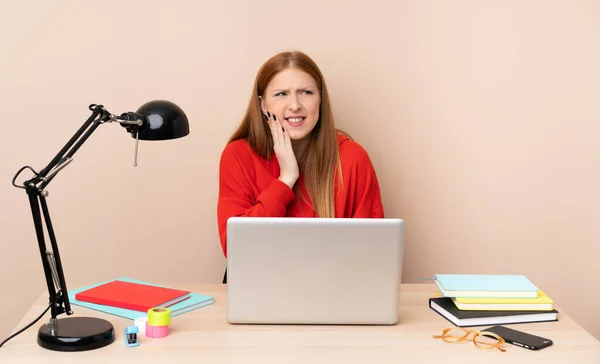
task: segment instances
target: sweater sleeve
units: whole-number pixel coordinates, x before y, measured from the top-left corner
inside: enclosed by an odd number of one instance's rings
[[[237,216],[260,217],[282,217],[286,215],[288,205],[295,197],[294,192],[284,183],[275,178],[270,186],[259,194],[254,201],[249,179],[234,148],[225,148],[221,157],[219,169],[219,187],[217,211],[218,226],[221,244],[225,258],[227,254],[227,221],[230,217]]]
[[[355,180],[354,198],[354,207],[352,217],[357,218],[384,218],[384,212],[380,192],[380,188],[377,176],[374,167],[368,154],[362,146],[356,144],[353,153],[355,160],[355,172],[354,176]]]

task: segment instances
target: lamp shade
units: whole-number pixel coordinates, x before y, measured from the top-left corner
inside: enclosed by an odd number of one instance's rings
[[[154,100],[144,104],[134,113],[143,120],[143,124],[137,130],[139,133],[137,137],[141,140],[165,140],[183,137],[189,134],[189,125],[187,116],[181,108],[172,102],[164,100]],[[132,137],[136,137],[135,133],[132,133]]]

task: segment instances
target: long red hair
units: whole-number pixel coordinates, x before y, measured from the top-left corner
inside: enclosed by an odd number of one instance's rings
[[[298,161],[299,168],[304,177],[306,188],[314,210],[319,217],[335,217],[334,179],[337,169],[339,180],[342,181],[337,134],[329,96],[324,77],[315,62],[307,55],[299,51],[278,53],[265,62],[257,74],[251,98],[241,124],[231,137],[229,142],[240,139],[245,139],[253,150],[261,157],[270,160],[273,152],[273,142],[269,127],[263,118],[259,96],[263,96],[266,88],[272,78],[280,72],[288,68],[296,68],[309,74],[316,82],[320,95],[320,117],[310,135],[310,143],[306,152]]]

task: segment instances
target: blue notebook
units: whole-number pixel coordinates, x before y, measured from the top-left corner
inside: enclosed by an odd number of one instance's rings
[[[538,289],[525,275],[503,275],[469,274],[434,274],[435,282],[438,286],[442,294],[447,297],[495,297],[518,298],[537,298],[538,294]]]
[[[110,282],[114,280],[118,280],[149,285],[156,286],[161,286],[154,284],[129,278],[119,278],[110,280],[75,289],[69,290],[68,294],[69,300],[71,304],[88,308],[133,320],[147,315],[147,313],[138,311],[103,305],[76,300],[75,295],[80,292]],[[171,311],[171,317],[173,317],[214,303],[214,297],[195,293],[191,293],[189,298],[183,301],[168,307]]]

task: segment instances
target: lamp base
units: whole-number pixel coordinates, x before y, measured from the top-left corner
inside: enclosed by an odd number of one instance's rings
[[[57,351],[68,351],[70,352],[91,350],[103,347],[112,343],[115,339],[113,325],[108,321],[102,319],[89,317],[69,317],[71,318],[56,319],[56,323],[54,332],[52,332],[50,324],[46,324],[40,327],[38,334],[38,344],[47,349]]]

